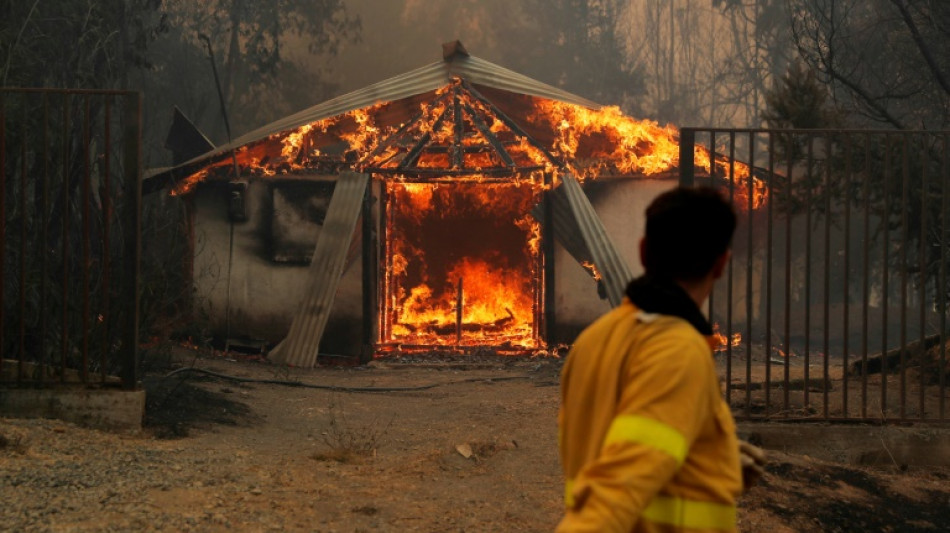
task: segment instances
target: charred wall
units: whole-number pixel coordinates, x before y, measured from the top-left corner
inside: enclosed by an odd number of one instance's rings
[[[278,342],[286,334],[307,279],[308,264],[332,191],[332,181],[278,181],[250,181],[244,196],[246,220],[232,223],[229,212],[229,184],[220,182],[203,182],[194,192],[196,246],[193,265],[196,306],[206,312],[216,336],[226,336],[229,316],[231,338],[243,337]],[[358,355],[362,317],[361,294],[361,266],[358,261],[351,261],[343,276],[320,351],[347,355]],[[229,245],[233,223],[233,247]],[[230,270],[230,291],[227,285]]]
[[[644,231],[644,213],[647,206],[656,196],[675,186],[677,182],[672,179],[611,179],[584,183],[583,188],[599,216],[612,240],[636,276],[642,273],[639,255],[639,243]],[[610,308],[609,302],[598,295],[597,284],[586,271],[562,248],[558,245],[555,256],[556,284],[555,288],[556,314],[555,343],[572,343],[581,330]]]
[[[326,176],[292,180],[256,180],[248,183],[245,199],[247,221],[234,223],[234,242],[230,268],[230,328],[232,337],[248,337],[277,342],[286,334],[307,279],[308,263],[332,194],[332,183]],[[206,182],[198,186],[194,193],[196,245],[194,267],[196,305],[206,310],[216,335],[224,336],[226,331],[228,300],[228,265],[231,222],[229,216],[228,183]],[[658,195],[676,184],[675,180],[613,179],[585,184],[585,190],[614,242],[636,275],[641,272],[638,249],[643,230],[643,214],[647,205]],[[598,295],[597,282],[562,248],[558,245],[555,251],[555,325],[550,343],[570,343],[583,328],[609,309],[609,303]],[[362,270],[358,255],[350,258],[339,288],[320,352],[357,356],[361,342],[362,314]]]

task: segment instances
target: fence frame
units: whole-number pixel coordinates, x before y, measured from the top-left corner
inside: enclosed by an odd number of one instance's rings
[[[745,329],[741,332],[745,337],[744,398],[735,398],[734,350],[729,342],[724,349],[725,385],[724,395],[740,420],[823,421],[829,422],[946,424],[950,419],[946,409],[947,385],[947,325],[946,244],[939,251],[939,272],[933,282],[925,279],[928,229],[939,231],[941,242],[945,243],[948,235],[948,162],[950,151],[950,132],[840,129],[836,130],[776,130],[772,129],[691,127],[680,129],[679,184],[685,186],[719,182],[697,177],[696,151],[704,146],[711,151],[710,160],[721,160],[729,170],[726,179],[729,197],[735,199],[737,180],[727,179],[743,161],[736,156],[736,138],[749,140],[745,150],[752,173],[766,188],[768,196],[762,217],[766,218],[764,252],[763,274],[764,278],[765,317],[757,319],[764,324],[764,372],[764,412],[754,412],[752,399],[753,339],[752,279],[753,265],[753,179],[748,179],[747,205],[737,205],[738,210],[750,214],[746,225],[747,235],[737,234],[733,243],[746,238]],[[829,343],[832,257],[832,190],[834,186],[846,187],[845,191],[859,191],[860,217],[853,225],[852,201],[845,201],[843,208],[845,242],[843,249],[844,276],[841,351],[841,412],[833,414],[829,408],[831,395],[839,393],[830,389],[829,361],[833,353]],[[777,199],[773,194],[779,177],[787,182],[788,202],[792,202],[792,184],[801,171],[792,161],[805,161],[806,179],[819,183],[824,189],[824,204],[817,207],[809,186],[804,187],[805,235],[798,237],[805,242],[804,273],[804,305],[792,305],[792,272],[793,215],[788,214],[786,220],[776,220],[778,209],[772,209]],[[773,381],[772,371],[773,333],[773,311],[777,296],[783,299],[782,322],[784,347],[790,352],[792,334],[791,317],[796,311],[804,314],[804,376],[801,412],[791,413],[790,389],[792,384],[789,361],[790,356],[786,355],[779,381]],[[867,174],[872,170],[872,138],[884,138],[884,159],[882,172],[883,178],[882,240],[881,279],[872,280],[869,270],[871,259],[870,214],[872,207],[870,185],[866,175],[863,184],[856,184],[855,156],[864,148],[864,165],[860,170]],[[931,321],[939,321],[938,332],[930,336],[939,342],[939,357],[935,363],[939,376],[939,384],[925,387],[923,366],[919,372],[917,406],[908,395],[908,353],[916,341],[922,352],[926,352],[927,333],[925,329],[928,315]],[[880,339],[881,373],[878,412],[869,411],[869,338],[874,335],[868,313],[872,281],[880,281],[883,301]],[[908,268],[909,202],[912,181],[920,190],[919,250],[915,251],[920,268],[919,309],[911,309],[908,303],[908,288],[913,282],[914,273]],[[715,320],[713,303],[725,298],[725,333],[727,339],[737,332],[733,330],[733,301],[737,294],[733,286],[733,259],[709,302],[710,319]],[[850,275],[856,265],[861,277],[860,311],[861,315],[860,333],[862,341],[854,354],[849,340],[854,326],[849,318],[853,310]],[[823,381],[820,392],[820,411],[808,412],[812,408],[810,380],[820,379],[810,377],[812,340],[820,341],[820,377]],[[775,257],[783,252],[775,249],[777,225],[783,222],[785,226],[784,244],[784,295],[773,294],[774,275],[783,265],[774,264]],[[896,274],[889,265],[893,258],[889,256],[891,215],[894,207],[899,207],[899,260]],[[806,139],[803,158],[788,157],[785,166],[776,155],[777,142],[788,138],[787,153],[793,153],[795,137]],[[924,142],[921,154],[909,154],[909,148],[914,136],[932,138],[937,155],[931,157]],[[838,148],[844,153],[843,177],[833,175],[831,161],[836,147],[833,140],[844,140]],[[895,288],[900,290],[899,317],[888,316],[888,296]],[[888,383],[895,378],[899,396],[896,412],[889,412]],[[935,217],[929,215],[934,179],[939,179],[939,215]],[[900,323],[899,346],[889,349],[888,331],[894,318]],[[852,257],[850,240],[853,233],[863,231],[864,238],[859,257]],[[908,338],[908,320],[916,311],[919,328],[915,338]],[[820,207],[824,208],[823,226],[813,231],[812,214]],[[911,175],[911,158],[920,156],[924,162],[920,175]],[[821,285],[822,300],[816,308],[810,300],[815,282]],[[816,152],[823,153],[826,163],[820,175],[812,175],[813,164],[819,160]],[[815,241],[823,245],[824,261],[818,262],[811,256]],[[925,396],[928,392],[940,394],[935,406],[927,410]],[[888,368],[889,353],[899,352],[898,368]],[[889,198],[888,187],[900,185],[899,198]],[[861,406],[849,405],[849,395],[857,394]],[[822,313],[821,322],[812,322],[812,309]],[[819,339],[812,339],[814,326],[823,328]],[[939,168],[937,177],[928,172],[931,162]],[[848,371],[851,364],[859,365],[861,371],[856,375]],[[726,148],[717,151],[717,143],[727,139]],[[899,282],[900,287],[888,287],[893,277]],[[775,394],[772,389],[776,384],[782,388],[781,394]],[[929,286],[934,292],[932,301],[928,299]],[[898,157],[891,157],[892,149],[898,149]],[[924,365],[925,357],[921,354],[919,364]],[[704,138],[708,139],[708,145],[697,141]],[[928,302],[935,308],[928,314]],[[786,210],[786,214],[794,210],[786,204]],[[916,409],[916,416],[909,413],[909,409]],[[765,165],[756,166],[764,158]],[[783,411],[772,413],[779,406]]]
[[[119,313],[118,329],[106,344],[113,342],[119,344],[113,359],[118,363],[118,385],[127,390],[140,388],[139,353],[139,268],[141,244],[142,181],[142,93],[138,91],[0,87],[0,205],[0,274],[6,261],[7,240],[5,192],[7,187],[6,156],[11,145],[7,122],[15,122],[17,117],[8,117],[4,103],[7,98],[38,99],[42,108],[42,138],[45,146],[35,148],[46,157],[41,176],[27,176],[26,159],[26,119],[23,120],[22,159],[20,197],[21,212],[26,212],[27,179],[38,180],[42,210],[43,246],[46,250],[50,213],[50,135],[50,111],[52,98],[61,98],[63,107],[62,148],[64,181],[68,175],[70,143],[76,139],[70,128],[70,110],[73,105],[81,106],[82,123],[78,145],[83,151],[82,181],[79,189],[82,196],[82,280],[84,284],[82,303],[82,338],[75,344],[81,347],[82,368],[67,368],[65,339],[59,363],[47,360],[44,354],[36,361],[25,348],[24,281],[28,273],[23,259],[26,255],[27,239],[23,233],[18,237],[20,258],[17,316],[4,316],[8,296],[0,287],[0,322],[16,321],[19,335],[14,358],[5,352],[0,359],[15,361],[15,374],[11,380],[0,372],[0,386],[39,387],[76,386],[115,386],[114,380],[107,380],[105,369],[107,348],[103,347],[101,375],[94,376],[88,371],[90,358],[88,336],[93,313],[89,307],[90,252],[94,237],[89,227],[91,190],[90,101],[99,98],[104,102],[103,136],[105,140],[104,177],[107,192],[110,177],[109,156],[121,154],[123,195],[116,199],[107,194],[101,196],[104,221],[102,231],[103,257],[99,258],[105,265],[103,291],[110,291],[109,265],[115,259],[109,256],[109,217],[114,210],[122,215],[117,221],[122,231],[122,256],[117,270],[122,280],[115,298],[123,307],[116,310],[108,306],[109,296],[104,297],[105,307],[100,313]],[[53,311],[46,308],[46,289],[48,281],[49,253],[42,253],[41,278],[40,331],[46,333],[46,314]],[[119,108],[121,147],[112,143],[112,115],[114,106]],[[70,282],[64,248],[62,288],[67,288]],[[62,197],[63,214],[69,214],[68,189],[64,182]],[[69,304],[64,296],[61,338],[66,339],[66,309]],[[25,364],[37,364],[39,371],[29,375],[25,372]],[[65,379],[68,371],[77,371],[78,381]],[[46,376],[48,368],[59,375],[59,379],[50,379]],[[63,216],[64,236],[68,231],[69,216]],[[46,343],[45,333],[39,343]],[[4,334],[0,331],[0,347]]]

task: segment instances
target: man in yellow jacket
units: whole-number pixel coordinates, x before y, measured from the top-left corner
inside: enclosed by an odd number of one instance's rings
[[[566,512],[557,529],[561,532],[735,531],[736,501],[743,484],[734,420],[721,396],[711,348],[712,329],[700,309],[728,261],[737,218],[731,206],[714,189],[677,189],[662,194],[647,208],[646,234],[639,247],[646,274],[630,283],[623,303],[594,322],[577,339],[562,370],[559,427],[561,461],[566,479],[565,494]]]

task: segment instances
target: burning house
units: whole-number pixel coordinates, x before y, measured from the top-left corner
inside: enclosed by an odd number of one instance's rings
[[[577,332],[622,297],[623,286],[636,272],[641,213],[654,196],[676,184],[674,173],[679,151],[675,129],[626,117],[615,107],[605,107],[469,55],[458,42],[444,45],[443,60],[326,102],[249,133],[148,179],[146,190],[167,187],[190,202],[194,240],[193,273],[197,305],[208,312],[218,335],[278,341],[287,336],[311,335],[291,351],[310,350],[314,356],[298,365],[315,362],[317,341],[321,353],[363,357],[414,350],[493,351],[500,353],[532,353],[573,339]],[[696,151],[696,162],[709,170],[709,155]]]

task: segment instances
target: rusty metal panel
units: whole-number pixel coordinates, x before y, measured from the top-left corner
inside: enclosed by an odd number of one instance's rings
[[[624,259],[613,244],[603,225],[575,177],[566,173],[561,175],[563,190],[584,242],[593,259],[593,263],[601,274],[603,283],[608,299],[612,306],[620,304],[624,296],[626,286],[632,278],[632,272]]]
[[[357,221],[361,213],[364,195],[369,179],[369,175],[352,172],[344,172],[337,181],[323,227],[318,238],[309,271],[307,285],[287,337],[268,356],[273,361],[289,365],[308,368],[316,366],[319,344],[326,325],[343,271]]]

